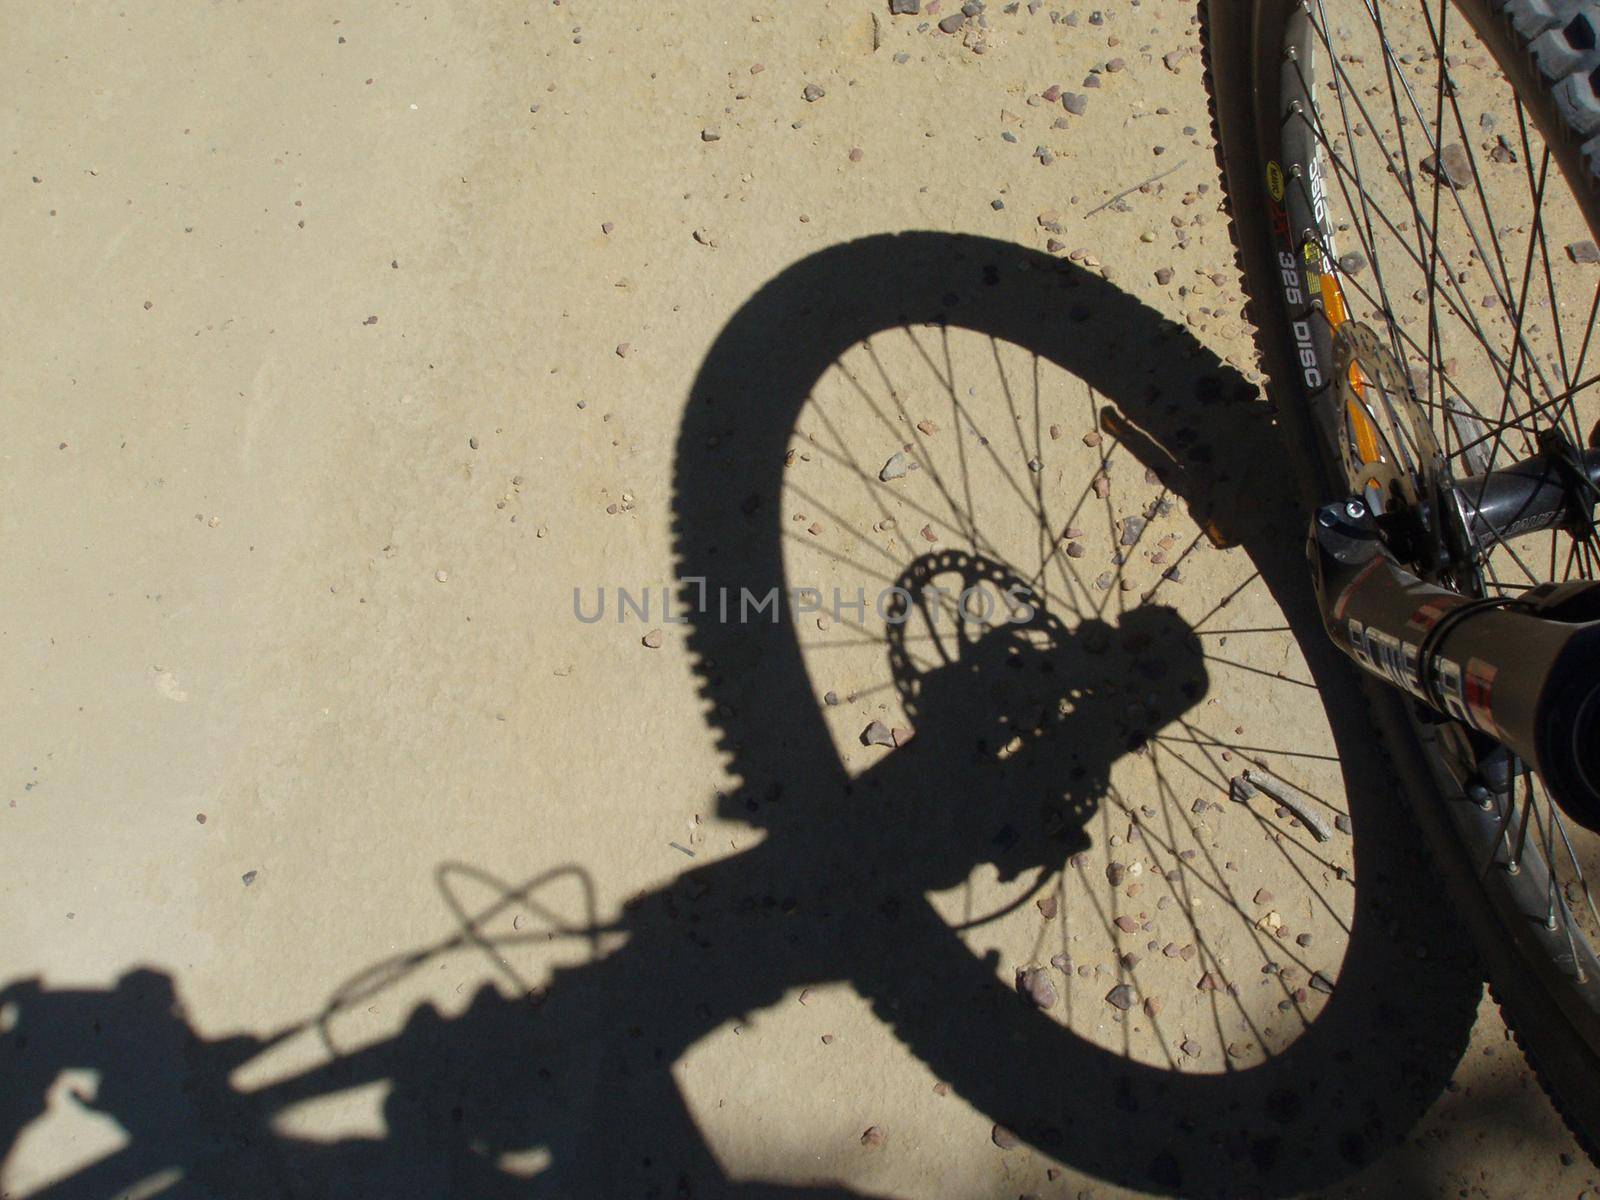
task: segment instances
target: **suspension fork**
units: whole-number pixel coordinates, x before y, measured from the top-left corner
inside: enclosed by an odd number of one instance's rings
[[[1512,599],[1475,599],[1425,581],[1406,569],[1388,550],[1377,521],[1361,499],[1353,498],[1322,506],[1314,513],[1308,549],[1324,625],[1331,639],[1365,671],[1397,686],[1434,712],[1488,735],[1534,767],[1562,810],[1590,829],[1600,829],[1600,583],[1589,581],[1542,585]]]

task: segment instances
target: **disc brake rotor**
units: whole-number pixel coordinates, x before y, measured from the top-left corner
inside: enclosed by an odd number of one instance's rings
[[[1429,579],[1449,575],[1464,591],[1476,585],[1479,549],[1472,538],[1447,461],[1411,378],[1380,334],[1364,322],[1346,320],[1338,326],[1333,341],[1335,377],[1352,484],[1375,515],[1390,518],[1386,523],[1400,555]]]
[[[1364,322],[1347,320],[1336,329],[1333,345],[1335,372],[1350,464],[1356,473],[1354,479],[1370,510],[1378,515],[1419,507],[1426,489],[1423,465],[1438,453],[1431,429],[1415,401],[1408,376],[1378,333]]]

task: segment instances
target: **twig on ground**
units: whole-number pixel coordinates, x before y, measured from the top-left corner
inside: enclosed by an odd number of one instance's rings
[[[1327,822],[1304,799],[1299,796],[1286,784],[1258,768],[1251,768],[1244,773],[1244,777],[1258,789],[1295,814],[1310,830],[1319,842],[1331,840],[1332,834]]]
[[[1173,173],[1185,165],[1187,160],[1182,159],[1166,170],[1153,175],[1130,187],[1114,195],[1095,208],[1084,214],[1086,219],[1093,216],[1140,189]]]

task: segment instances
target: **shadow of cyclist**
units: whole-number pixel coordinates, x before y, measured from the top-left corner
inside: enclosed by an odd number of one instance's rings
[[[47,1196],[108,1194],[176,1165],[187,1182],[219,1193],[518,1196],[855,1195],[823,1182],[796,1187],[723,1180],[677,1091],[668,1069],[692,1044],[729,1019],[750,1020],[797,987],[859,978],[920,944],[915,897],[960,883],[983,858],[1008,879],[1061,863],[1089,843],[1084,829],[1120,752],[1188,709],[1204,695],[1206,677],[1198,641],[1172,609],[1150,604],[1114,624],[1091,620],[1068,630],[1040,608],[1024,619],[980,625],[943,612],[951,658],[927,672],[901,672],[918,737],[854,779],[813,775],[767,805],[808,805],[815,818],[789,834],[692,870],[630,911],[627,945],[600,961],[560,971],[536,999],[485,988],[454,1018],[424,1004],[393,1037],[246,1094],[231,1089],[227,1075],[266,1046],[252,1037],[207,1043],[188,1030],[167,977],[135,971],[110,992],[50,993],[30,983],[9,988],[0,1003],[14,1007],[13,1030],[0,1038],[7,1089],[3,1132],[12,1138],[37,1115],[56,1072],[69,1067],[97,1072],[99,1087],[78,1102],[123,1126],[130,1145]],[[383,1138],[297,1141],[272,1132],[272,1119],[293,1103],[386,1081]],[[984,561],[945,553],[937,565],[1006,587],[1016,581]],[[549,1172],[526,1180],[503,1168],[508,1155],[550,1150]],[[930,998],[958,979],[937,963],[905,962]],[[927,581],[923,562],[901,577],[910,590]]]

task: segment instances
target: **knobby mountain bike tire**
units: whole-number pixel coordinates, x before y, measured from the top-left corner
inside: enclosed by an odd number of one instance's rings
[[[1203,19],[1208,86],[1232,229],[1260,349],[1306,505],[1348,495],[1332,345],[1343,320],[1368,321],[1412,381],[1414,424],[1427,420],[1446,460],[1464,477],[1509,463],[1539,427],[1558,427],[1572,440],[1600,435],[1591,343],[1600,304],[1600,270],[1591,240],[1600,222],[1600,5],[1556,0],[1414,0],[1410,7],[1373,0],[1208,0]],[[1408,795],[1454,907],[1476,941],[1493,993],[1542,1084],[1592,1157],[1600,1132],[1600,928],[1582,865],[1600,860],[1533,787],[1492,807],[1466,796],[1447,770],[1439,727],[1420,720],[1400,693],[1369,683],[1375,741]],[[1510,538],[1484,554],[1482,595],[1505,595],[1546,580],[1596,575],[1593,543],[1566,545],[1554,533],[1536,556]]]

